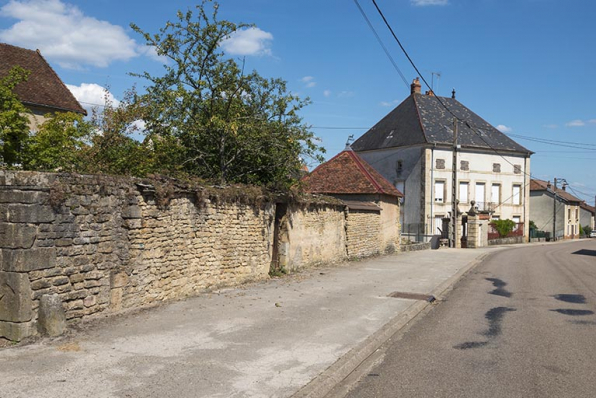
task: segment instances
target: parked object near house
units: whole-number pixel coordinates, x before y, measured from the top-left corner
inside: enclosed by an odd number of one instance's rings
[[[572,195],[563,188],[556,188],[549,182],[537,179],[532,179],[530,186],[531,193],[530,196],[530,217],[534,222],[539,230],[550,232],[557,240],[562,238],[569,239],[579,238],[580,214],[580,207],[582,200]],[[555,229],[553,232],[553,220],[555,220]]]
[[[490,213],[492,217],[525,223],[524,238],[528,238],[529,196],[530,151],[502,133],[455,99],[455,91],[452,98],[437,97],[431,92],[421,95],[419,82],[417,78],[411,86],[411,95],[351,145],[353,149],[405,195],[402,211],[402,234],[433,236],[441,234],[443,219],[451,215],[453,203],[453,168],[454,128],[457,127],[457,151],[455,195],[461,211],[469,208],[471,201],[475,201],[478,212]],[[457,123],[450,111],[457,116]]]
[[[323,163],[310,174],[302,179],[305,191],[314,194],[322,194],[331,196],[341,200],[346,206],[348,257],[359,257],[396,251],[400,240],[399,224],[400,210],[400,200],[403,196],[401,192],[354,152],[348,148],[327,162]]]
[[[86,110],[82,107],[38,50],[29,50],[0,42],[0,76],[6,76],[14,66],[19,66],[30,72],[27,81],[20,83],[14,90],[19,99],[32,113],[28,115],[30,130],[35,131],[45,120],[44,114],[59,112],[73,112],[86,115]]]

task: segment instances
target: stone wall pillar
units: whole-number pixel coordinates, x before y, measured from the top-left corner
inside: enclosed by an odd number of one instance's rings
[[[481,219],[478,215],[468,215],[468,248],[477,248],[484,247],[488,246],[488,220]]]
[[[28,272],[54,267],[56,259],[56,253],[55,248],[35,247],[39,224],[52,222],[55,217],[51,206],[46,205],[47,192],[29,186],[0,186],[0,336],[15,341],[19,341],[29,336],[36,334],[36,329],[33,305],[33,294]]]
[[[480,230],[479,217],[476,215],[468,215],[468,248],[476,248],[480,247],[479,236],[480,238]]]

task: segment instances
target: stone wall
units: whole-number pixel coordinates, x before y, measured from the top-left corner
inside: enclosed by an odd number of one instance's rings
[[[517,244],[524,243],[524,237],[522,236],[519,236],[515,237],[509,237],[505,238],[495,239],[488,240],[488,245],[491,246],[510,244]]]
[[[0,173],[0,235],[1,257],[0,280],[0,335],[15,341],[36,333],[39,302],[43,295],[58,295],[68,321],[104,311],[145,306],[165,300],[193,295],[205,290],[267,278],[271,259],[272,205],[251,206],[238,204],[215,204],[192,193],[176,193],[166,208],[157,208],[155,193],[125,178],[48,174],[4,171]]]
[[[346,223],[343,205],[318,204],[316,205],[294,205],[290,206],[283,222],[283,235],[281,243],[281,254],[283,258],[281,262],[285,269],[291,271],[306,267],[318,265],[325,263],[333,263],[347,260],[346,247]]]
[[[360,210],[350,209],[347,213],[347,253],[350,258],[360,258],[370,256],[377,255],[383,252],[380,246],[383,245],[382,232],[379,227],[381,224],[381,215],[379,211]]]
[[[401,252],[410,252],[414,251],[431,250],[431,242],[423,242],[425,243],[404,244],[400,245],[399,250]]]
[[[243,205],[222,190],[198,188],[191,190],[165,182],[117,177],[6,171],[0,171],[0,336],[17,341],[40,332],[63,331],[64,326],[46,324],[55,319],[65,324],[95,314],[152,305],[165,300],[178,299],[214,289],[268,278],[274,252],[276,204],[255,200]],[[315,204],[289,204],[281,225],[279,255],[284,257],[286,268],[292,270],[381,253],[387,250],[379,211],[350,211],[339,201],[322,202]],[[218,200],[220,193],[228,199]]]

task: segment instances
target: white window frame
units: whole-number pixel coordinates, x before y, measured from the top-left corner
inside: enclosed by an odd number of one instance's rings
[[[476,202],[476,205],[479,210],[485,210],[486,206],[486,183],[484,182],[476,182],[475,185],[474,197]],[[479,187],[481,187],[482,185],[482,200],[478,197]]]
[[[459,184],[459,193],[458,198],[461,204],[462,203],[469,203],[469,182],[465,181],[460,181]],[[462,192],[462,187],[465,187],[465,193],[463,190]]]
[[[495,203],[495,205],[500,205],[501,203],[501,184],[497,183],[493,183],[491,186],[491,198],[490,198],[492,203]],[[496,194],[497,197],[495,199],[495,193],[494,189],[497,188],[498,188],[497,195]]]
[[[512,204],[515,205],[521,205],[521,184],[513,184],[512,189]],[[516,192],[515,193],[517,187],[518,191],[516,195]]]

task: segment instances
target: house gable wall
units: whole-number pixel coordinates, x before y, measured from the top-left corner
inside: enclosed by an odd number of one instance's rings
[[[400,222],[402,225],[402,230],[406,232],[421,228],[420,233],[424,233],[423,219],[424,215],[421,205],[422,199],[424,195],[423,167],[424,161],[423,157],[425,152],[423,147],[417,146],[416,147],[392,148],[384,150],[360,152],[358,154],[404,194],[404,201],[401,210]],[[401,162],[401,171],[400,171],[398,162]]]

